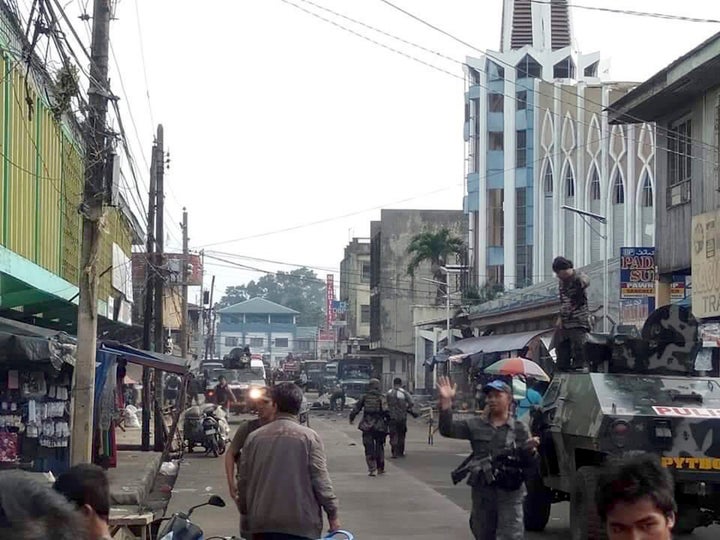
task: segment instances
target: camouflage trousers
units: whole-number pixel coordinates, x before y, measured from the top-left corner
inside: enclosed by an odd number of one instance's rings
[[[523,503],[526,492],[524,484],[519,490],[507,491],[494,487],[482,486],[472,488],[472,509],[470,519],[470,527],[475,540],[524,540]]]
[[[566,371],[572,369],[583,368],[588,366],[585,353],[585,345],[587,341],[588,330],[581,328],[571,328],[567,329],[558,329],[553,340],[555,345],[557,357],[557,368],[561,371]]]

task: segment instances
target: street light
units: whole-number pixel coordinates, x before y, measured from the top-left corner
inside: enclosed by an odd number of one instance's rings
[[[609,274],[608,251],[608,221],[605,216],[565,205],[562,205],[562,209],[579,215],[584,218],[590,218],[604,225],[605,234],[602,234],[595,230],[590,223],[585,220],[591,230],[597,234],[600,238],[604,240],[604,250],[603,261],[604,265],[603,274],[603,332],[608,334],[608,313],[609,291]]]

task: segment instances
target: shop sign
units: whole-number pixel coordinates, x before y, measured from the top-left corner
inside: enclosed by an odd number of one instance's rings
[[[692,279],[693,283],[692,308],[693,314],[699,318],[705,318],[720,317],[720,252],[720,211],[716,211],[696,216],[692,220],[692,239],[691,243],[692,257]]]
[[[623,247],[620,251],[621,260],[620,275],[620,299],[626,299],[655,297],[655,247]]]

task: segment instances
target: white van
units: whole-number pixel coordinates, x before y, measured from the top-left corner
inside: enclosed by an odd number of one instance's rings
[[[263,381],[267,380],[265,366],[262,360],[258,359],[251,359],[250,363],[250,367],[252,371],[255,375],[261,375],[263,380]]]

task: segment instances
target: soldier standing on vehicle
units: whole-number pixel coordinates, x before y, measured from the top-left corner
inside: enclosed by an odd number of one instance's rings
[[[437,384],[440,397],[439,431],[445,437],[470,440],[472,448],[472,456],[466,462],[469,475],[468,483],[472,486],[472,508],[470,520],[470,528],[476,540],[520,540],[524,539],[523,500],[526,492],[524,484],[527,473],[534,465],[539,440],[531,437],[526,424],[513,418],[511,413],[512,393],[510,386],[499,380],[493,381],[486,385],[484,390],[487,397],[487,407],[483,414],[464,420],[453,421],[452,407],[457,387],[446,377],[441,377]],[[515,457],[514,462],[503,458],[511,455]]]
[[[552,268],[559,280],[560,313],[555,334],[553,339],[557,355],[557,368],[562,371],[587,367],[584,351],[587,336],[591,329],[587,292],[590,281],[587,275],[574,269],[572,261],[562,257],[556,257],[553,262]]]
[[[369,476],[381,475],[385,473],[384,446],[388,430],[388,408],[385,396],[381,392],[379,379],[370,379],[367,393],[356,403],[349,417],[351,425],[356,417],[363,410],[363,417],[358,427],[363,433],[362,437]]]
[[[409,412],[416,419],[419,415],[413,408],[414,404],[411,396],[409,392],[402,388],[402,380],[396,377],[393,382],[394,387],[387,394],[387,399],[389,414],[389,429],[392,458],[405,457],[405,442],[407,430],[407,416]]]

